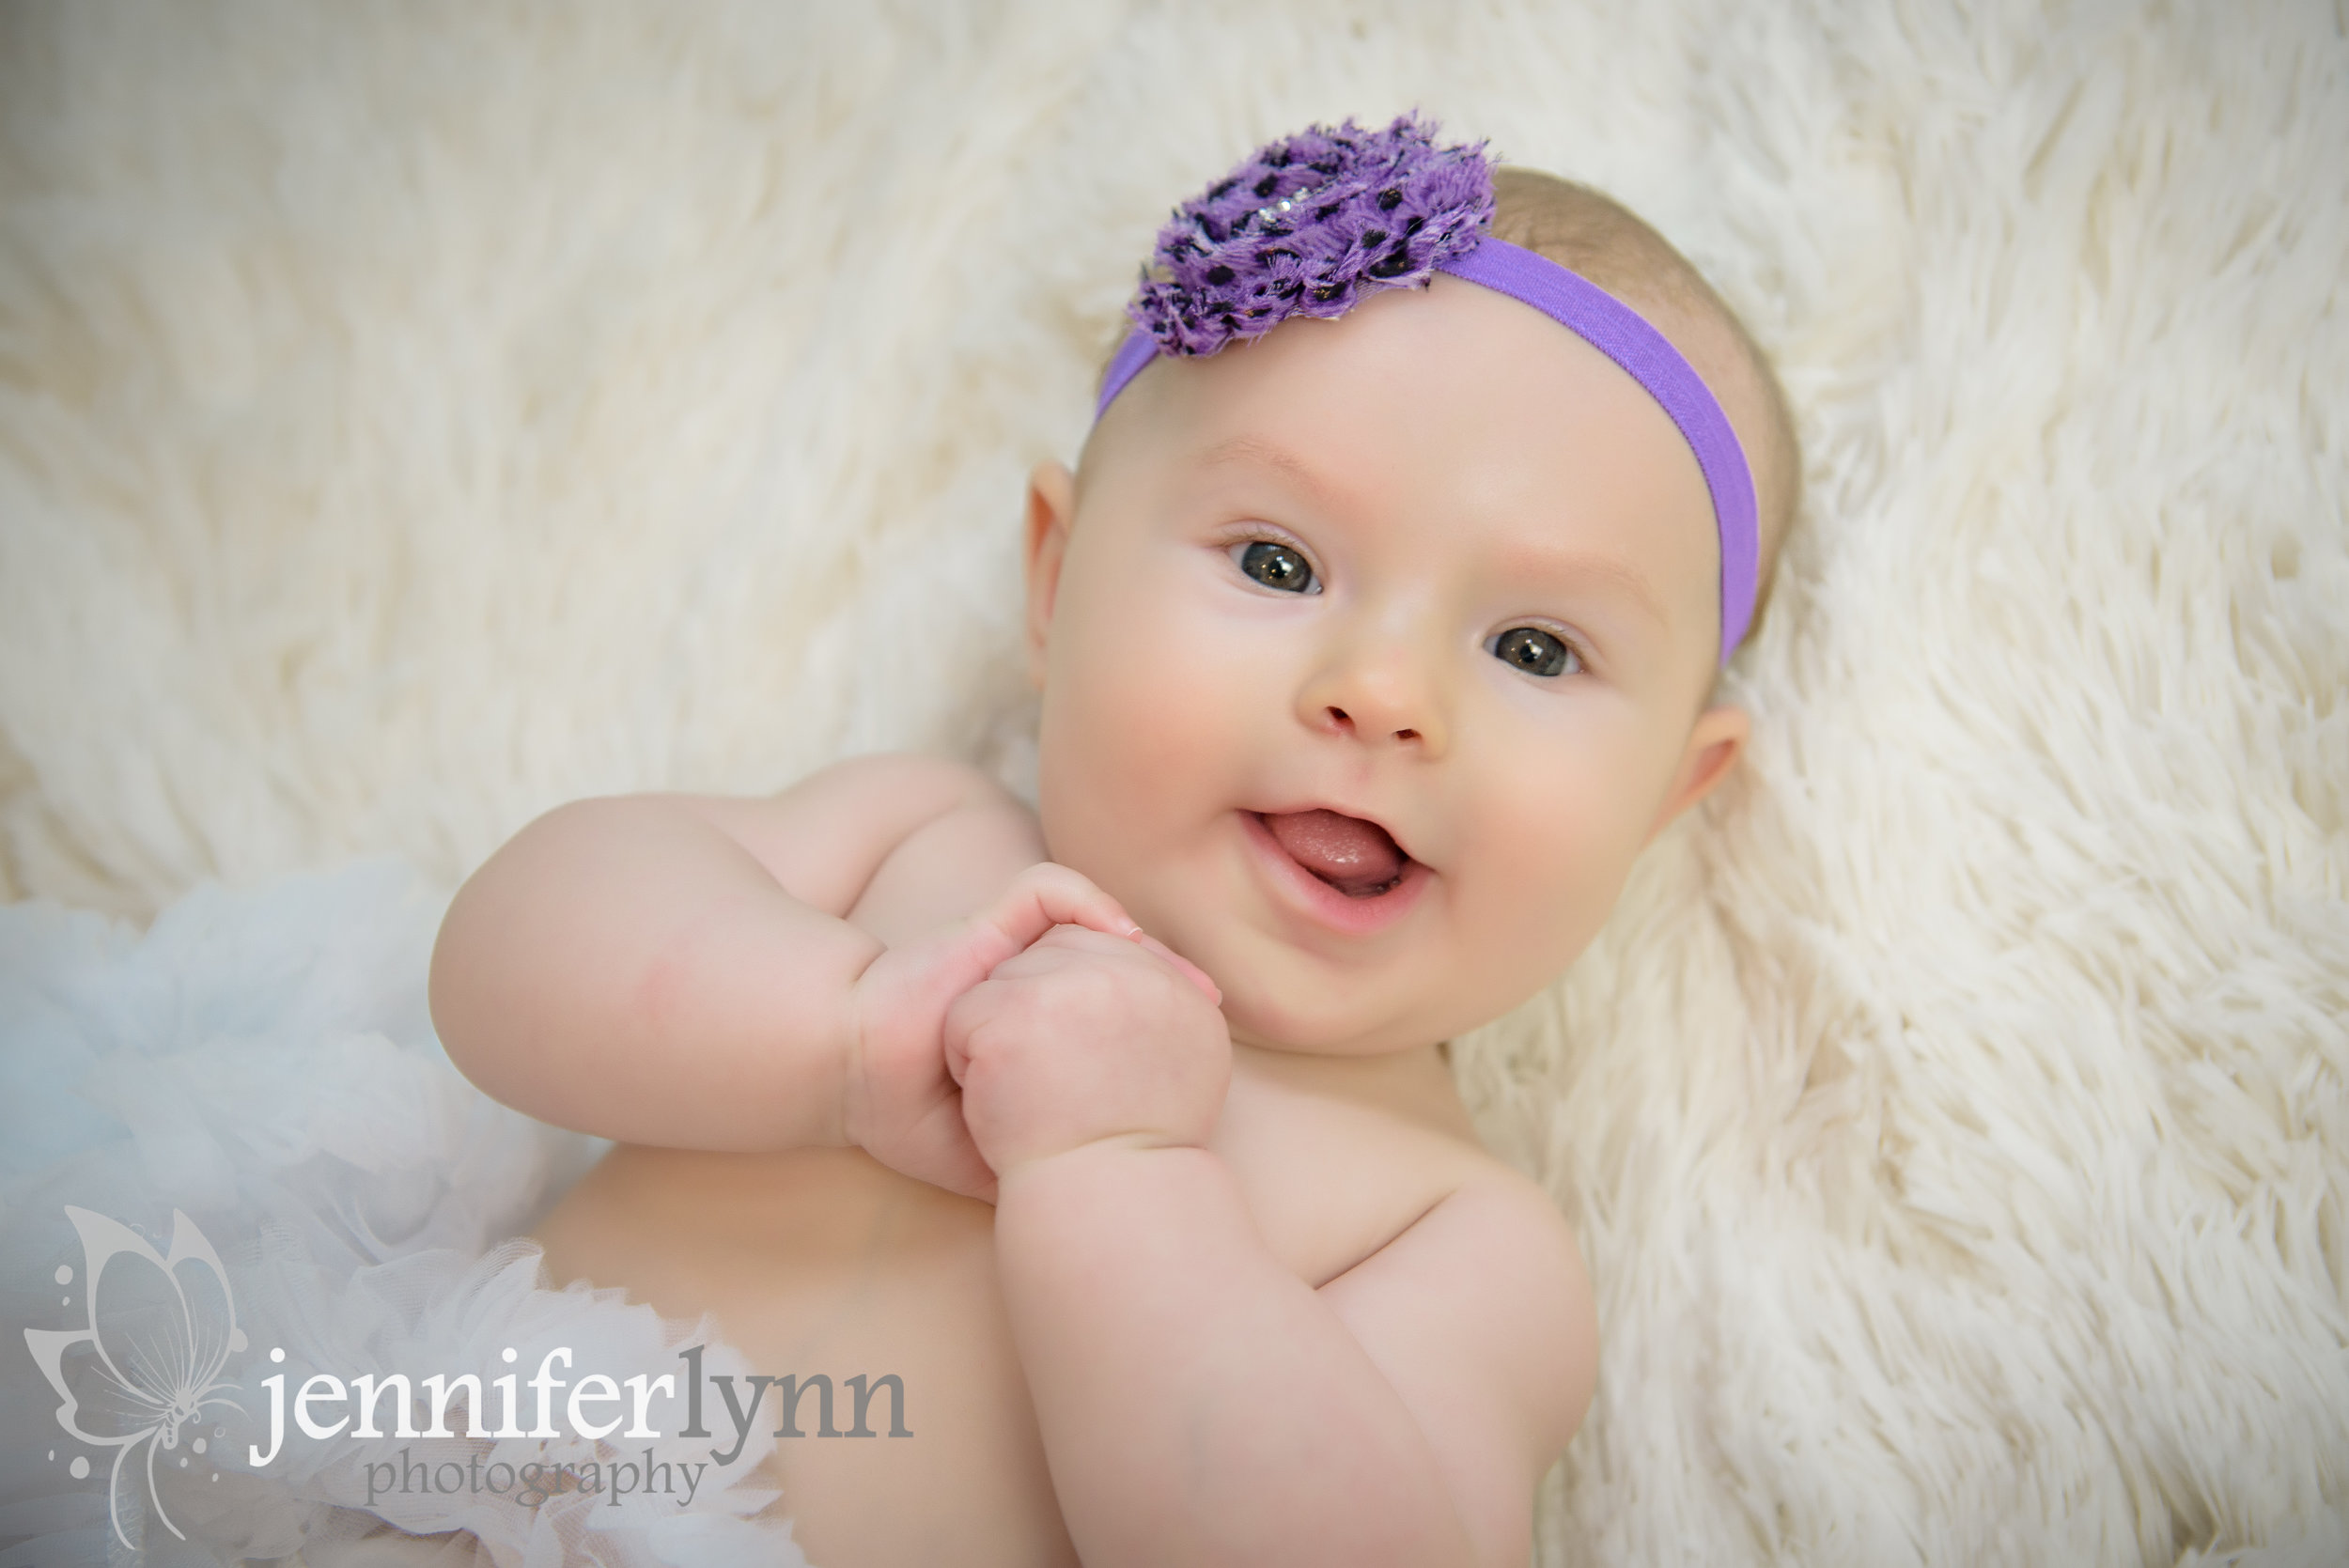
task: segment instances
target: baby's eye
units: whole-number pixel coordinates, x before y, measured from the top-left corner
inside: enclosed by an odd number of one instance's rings
[[[1580,668],[1580,659],[1561,638],[1540,628],[1519,627],[1501,632],[1491,648],[1495,656],[1514,667],[1538,676],[1556,676]]]
[[[1242,572],[1264,585],[1288,592],[1304,593],[1312,591],[1315,584],[1312,568],[1299,552],[1288,546],[1274,541],[1257,540],[1246,544],[1237,559]]]

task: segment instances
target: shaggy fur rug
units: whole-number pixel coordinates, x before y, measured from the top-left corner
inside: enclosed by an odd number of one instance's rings
[[[2299,1563],[2349,1558],[2349,25],[2338,6],[1478,0],[1472,4],[486,6],[17,4],[0,14],[0,889],[146,918],[208,877],[242,885],[393,851],[447,886],[528,817],[567,797],[653,786],[765,792],[846,753],[927,746],[1020,774],[1032,722],[1015,654],[1017,496],[1024,469],[1081,438],[1092,372],[1163,208],[1254,143],[1308,120],[1420,108],[1515,160],[1600,184],[1645,213],[1707,271],[1781,365],[1807,443],[1809,500],[1765,628],[1728,676],[1758,722],[1742,777],[1654,850],[1601,941],[1552,992],[1461,1044],[1459,1073],[1493,1146],[1547,1182],[1582,1232],[1605,1326],[1597,1403],[1542,1498],[1543,1563]]]

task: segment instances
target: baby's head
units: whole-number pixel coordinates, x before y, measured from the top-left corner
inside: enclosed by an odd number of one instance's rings
[[[1263,273],[1236,276],[1202,245],[1193,272],[1146,285],[1136,316],[1159,331],[1121,351],[1078,474],[1048,464],[1034,476],[1028,516],[1031,647],[1044,699],[1039,806],[1050,851],[1115,894],[1137,920],[1217,979],[1237,1040],[1290,1050],[1356,1054],[1423,1045],[1490,1019],[1555,977],[1605,920],[1641,847],[1726,774],[1747,734],[1744,714],[1710,702],[1724,635],[1746,620],[1795,505],[1795,442],[1774,378],[1731,313],[1661,237],[1605,197],[1546,177],[1501,170],[1487,210],[1483,162],[1470,149],[1433,150],[1416,125],[1289,144],[1402,159],[1423,178],[1404,202],[1372,185],[1341,215],[1317,162],[1269,186],[1264,213],[1210,222],[1210,241],[1238,236],[1271,256]],[[1309,273],[1316,243],[1364,280],[1354,295]],[[1411,244],[1441,241],[1437,272],[1397,250],[1409,217]],[[1169,286],[1188,279],[1223,290],[1204,302]],[[1312,234],[1316,214],[1345,232]]]

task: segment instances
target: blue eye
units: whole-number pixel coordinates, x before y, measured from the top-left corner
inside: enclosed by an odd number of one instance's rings
[[[1491,647],[1494,656],[1511,666],[1538,676],[1553,677],[1580,668],[1580,660],[1572,648],[1553,633],[1535,627],[1517,627],[1501,633]]]
[[[1315,585],[1314,571],[1299,552],[1285,545],[1271,541],[1258,540],[1247,544],[1238,558],[1239,570],[1265,586],[1287,592],[1309,593]]]

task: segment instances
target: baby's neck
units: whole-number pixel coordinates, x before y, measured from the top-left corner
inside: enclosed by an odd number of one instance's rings
[[[1474,1134],[1439,1045],[1434,1044],[1370,1056],[1331,1055],[1268,1048],[1234,1042],[1234,1079],[1270,1089],[1343,1099],[1389,1112],[1473,1141]]]

